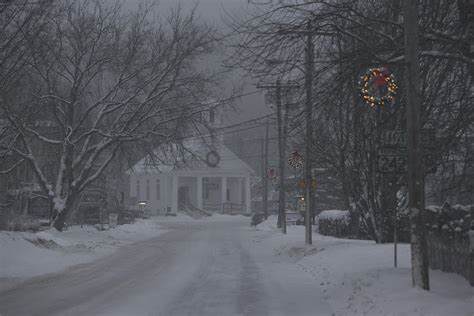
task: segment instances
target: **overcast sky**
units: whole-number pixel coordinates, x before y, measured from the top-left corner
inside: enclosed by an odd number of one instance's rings
[[[184,9],[192,9],[197,3],[197,14],[204,20],[211,23],[222,31],[226,28],[223,20],[227,12],[233,14],[243,14],[248,5],[248,0],[159,0],[159,9],[165,11],[174,7],[180,3]],[[243,97],[238,103],[238,111],[228,113],[228,120],[225,124],[231,124],[254,118],[268,113],[268,109],[264,104],[263,95],[259,94]],[[125,7],[132,7],[141,0],[124,0]],[[248,82],[245,92],[256,91],[255,84]],[[232,79],[236,81],[237,77]]]

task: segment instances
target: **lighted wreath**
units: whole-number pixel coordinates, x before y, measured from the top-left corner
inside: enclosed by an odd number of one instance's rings
[[[288,159],[288,161],[289,165],[295,169],[299,169],[303,167],[303,156],[297,151],[295,151],[291,153]]]
[[[395,99],[398,87],[396,83],[394,75],[389,73],[386,68],[371,68],[361,77],[361,81],[359,82],[360,88],[360,95],[363,101],[373,107],[379,106],[383,106],[388,103],[392,103]]]

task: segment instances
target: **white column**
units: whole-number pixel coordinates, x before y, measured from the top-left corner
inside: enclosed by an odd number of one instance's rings
[[[246,214],[250,214],[251,210],[251,204],[250,185],[250,176],[247,176],[245,179],[245,210]]]
[[[243,190],[243,178],[239,178],[241,177],[237,178],[237,203],[241,205],[245,204],[244,203]]]
[[[172,213],[176,214],[178,210],[178,176],[173,176],[172,179],[171,201],[171,213]]]
[[[197,184],[197,188],[196,192],[197,196],[196,202],[197,200],[197,208],[202,209],[203,207],[203,200],[202,183],[202,176],[197,176],[199,177],[196,177]]]
[[[221,179],[221,204],[223,204],[227,202],[227,179],[224,175]]]

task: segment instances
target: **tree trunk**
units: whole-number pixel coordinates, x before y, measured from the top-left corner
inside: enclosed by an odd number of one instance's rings
[[[53,227],[59,231],[62,232],[65,222],[67,213],[66,210],[59,212],[55,209],[53,211],[53,217],[51,225]]]
[[[52,215],[51,227],[53,227],[59,231],[61,232],[63,230],[69,210],[72,208],[73,203],[73,199],[69,196],[66,200],[64,207],[61,206],[55,203],[53,210]],[[62,207],[61,211],[57,210],[61,207]]]

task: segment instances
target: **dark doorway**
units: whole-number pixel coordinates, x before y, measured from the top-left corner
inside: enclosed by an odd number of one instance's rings
[[[178,199],[179,203],[189,204],[189,188],[187,187],[179,187],[178,190]]]

